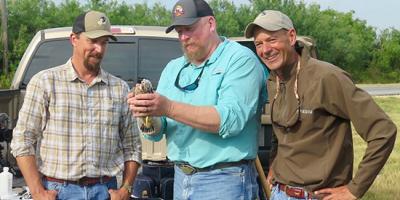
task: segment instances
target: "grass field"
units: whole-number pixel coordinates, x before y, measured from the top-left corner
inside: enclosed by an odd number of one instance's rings
[[[397,136],[395,146],[393,151],[386,164],[367,193],[364,195],[363,200],[389,200],[400,199],[400,143],[399,141],[400,137],[398,133]],[[400,96],[391,96],[389,97],[376,97],[374,98],[377,103],[391,118],[395,123],[399,130],[400,124]],[[354,146],[355,160],[354,172],[356,172],[358,165],[364,154],[366,146],[365,142],[353,131]]]

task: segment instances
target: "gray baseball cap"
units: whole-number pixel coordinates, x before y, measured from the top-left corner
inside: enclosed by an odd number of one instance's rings
[[[115,41],[117,40],[115,36],[112,35],[110,21],[107,16],[103,13],[96,11],[88,11],[78,16],[74,22],[72,32],[75,33],[81,33],[88,37],[89,38],[93,39],[98,38],[104,36],[108,36]]]
[[[184,25],[191,25],[198,21],[201,17],[210,16],[214,16],[213,12],[209,5],[203,0],[179,0],[174,6],[172,11],[172,15],[173,23],[166,29],[166,33],[168,33],[172,31],[175,27],[175,26]]]
[[[248,24],[245,30],[245,38],[249,38],[253,37],[254,32],[254,28],[258,26],[268,31],[277,31],[282,29],[289,30],[294,28],[293,24],[290,18],[286,15],[279,11],[273,10],[265,10],[259,14],[255,19],[254,21]]]

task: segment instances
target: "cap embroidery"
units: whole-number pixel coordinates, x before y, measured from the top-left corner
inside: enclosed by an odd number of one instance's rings
[[[106,24],[106,19],[103,15],[103,17],[100,17],[100,18],[97,22],[98,25],[101,25]]]
[[[183,7],[180,5],[178,5],[175,7],[174,14],[177,18],[178,17],[183,15],[184,13]]]

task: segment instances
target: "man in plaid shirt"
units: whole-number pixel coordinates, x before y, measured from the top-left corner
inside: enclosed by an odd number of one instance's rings
[[[104,71],[100,66],[109,39],[117,40],[111,33],[109,19],[102,13],[95,11],[90,11],[84,13],[76,18],[70,38],[73,49],[73,56],[67,63],[38,73],[31,80],[27,88],[24,103],[19,114],[19,119],[13,133],[12,152],[16,159],[34,199],[110,199],[129,199],[131,188],[141,161],[141,146],[135,119],[130,113],[126,101],[129,88],[126,82]],[[122,186],[118,189],[115,176],[123,170]]]

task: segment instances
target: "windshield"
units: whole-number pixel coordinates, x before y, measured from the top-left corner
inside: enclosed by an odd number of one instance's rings
[[[182,52],[178,40],[174,39],[125,36],[120,36],[116,42],[112,41],[108,44],[106,53],[102,63],[102,68],[114,75],[128,82],[130,86],[143,78],[149,79],[156,87],[162,70],[170,60],[178,57],[182,55]],[[42,70],[63,64],[72,56],[72,47],[69,41],[69,38],[62,38],[64,39],[48,40],[40,43],[34,53],[25,73],[23,81],[20,87],[25,88],[32,76]]]

